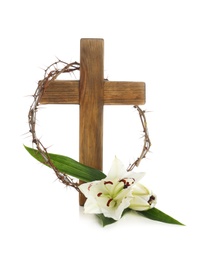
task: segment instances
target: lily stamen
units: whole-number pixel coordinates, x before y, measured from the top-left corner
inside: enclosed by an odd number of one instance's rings
[[[116,220],[120,219],[124,210],[128,208],[135,210],[146,210],[155,206],[156,201],[155,197],[147,188],[137,182],[144,176],[144,173],[127,172],[121,161],[115,158],[112,165],[110,170],[106,178],[101,180],[94,181],[90,183],[84,183],[80,185],[80,189],[84,194],[87,198],[84,206],[85,208],[85,213],[98,214],[102,213],[106,217]]]
[[[151,205],[154,201],[156,199],[154,195],[150,196],[150,197],[148,201],[149,205]]]
[[[106,181],[105,180],[104,185],[109,184],[113,185],[113,182],[111,181]]]
[[[109,207],[111,202],[113,199],[111,199],[113,198],[109,199],[106,205]]]

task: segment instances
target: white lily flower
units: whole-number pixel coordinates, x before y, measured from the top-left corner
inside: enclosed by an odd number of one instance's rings
[[[147,210],[154,207],[156,204],[157,200],[156,195],[151,192],[153,191],[151,191],[141,184],[140,183],[136,183],[132,189],[132,200],[131,200],[129,208],[134,209],[132,210],[142,211]]]
[[[81,184],[79,187],[81,191],[87,199],[84,206],[84,212],[87,213],[97,214],[102,213],[106,217],[112,218],[116,220],[120,220],[123,211],[131,205],[133,207],[140,204],[142,208],[142,203],[139,202],[138,189],[139,186],[134,187],[137,183],[144,175],[145,173],[127,172],[123,165],[119,159],[115,158],[113,162],[112,166],[106,178],[100,181],[95,181],[88,183]],[[145,202],[145,206],[148,202],[145,198],[149,200],[149,196],[145,197],[146,193],[141,190],[141,197]],[[134,199],[134,192],[136,196],[137,195]]]

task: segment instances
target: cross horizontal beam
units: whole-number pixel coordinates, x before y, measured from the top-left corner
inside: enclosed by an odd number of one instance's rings
[[[80,80],[71,81],[65,80],[56,80],[50,83],[44,92],[39,103],[42,104],[79,104],[80,108],[79,119],[80,123],[79,144],[79,162],[102,171],[103,151],[103,105],[141,105],[145,103],[145,82],[139,82],[109,81],[104,79],[104,43],[103,39],[81,39],[80,44]],[[85,201],[85,197],[80,192],[80,205],[84,205]]]
[[[132,82],[114,81],[110,81],[104,80],[104,90],[103,103],[106,105],[140,105],[145,104],[145,82]],[[40,101],[41,104],[79,104],[79,88],[80,82],[77,80],[72,81],[64,80],[54,80],[49,86],[44,93]]]

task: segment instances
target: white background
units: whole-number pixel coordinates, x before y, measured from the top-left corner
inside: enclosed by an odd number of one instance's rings
[[[69,259],[74,257],[82,259],[159,259],[203,259],[203,235],[204,231],[203,218],[203,167],[203,90],[204,80],[203,74],[204,64],[204,30],[203,1],[194,0],[148,1],[127,0],[123,1],[73,1],[15,0],[0,2],[0,18],[1,36],[0,47],[1,97],[0,107],[1,121],[0,227],[0,256],[1,260],[22,259]],[[94,216],[83,215],[83,209],[78,207],[78,195],[76,191],[65,187],[57,181],[52,171],[31,158],[23,148],[23,144],[32,146],[29,134],[22,135],[28,131],[27,114],[32,101],[32,95],[36,89],[38,80],[43,78],[43,70],[58,58],[67,61],[79,61],[79,50],[80,38],[103,38],[105,42],[105,67],[104,76],[110,80],[145,81],[147,88],[146,104],[142,107],[150,112],[146,114],[152,143],[151,152],[136,170],[148,172],[142,182],[158,195],[158,208],[187,225],[185,227],[169,225],[152,221],[130,213],[113,225],[102,228]],[[127,165],[137,158],[142,144],[141,133],[141,126],[138,120],[136,111],[130,106],[120,107],[105,107],[104,120],[104,171],[107,173],[115,154]],[[39,112],[39,133],[45,145],[51,146],[49,151],[63,154],[78,159],[78,106],[45,106]]]

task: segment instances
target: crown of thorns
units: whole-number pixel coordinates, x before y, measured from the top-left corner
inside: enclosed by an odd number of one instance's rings
[[[50,159],[47,149],[40,140],[37,136],[36,129],[36,117],[41,98],[44,92],[54,80],[55,80],[61,75],[65,73],[72,73],[80,70],[80,63],[76,62],[69,63],[63,62],[65,61],[58,60],[46,68],[44,74],[44,78],[38,82],[37,88],[33,96],[34,99],[30,107],[28,115],[29,131],[32,136],[32,142],[36,147],[36,148],[44,159],[45,163],[46,164],[53,169],[57,177],[61,182],[67,186],[71,186],[72,187],[79,191],[79,183],[74,181],[70,176],[59,171],[54,165]],[[142,126],[143,130],[143,147],[141,152],[139,156],[133,163],[128,166],[127,171],[131,171],[136,165],[138,167],[142,159],[146,157],[151,145],[151,142],[149,137],[147,125],[147,121],[145,115],[145,111],[141,109],[138,105],[134,105],[134,107],[138,112]]]

